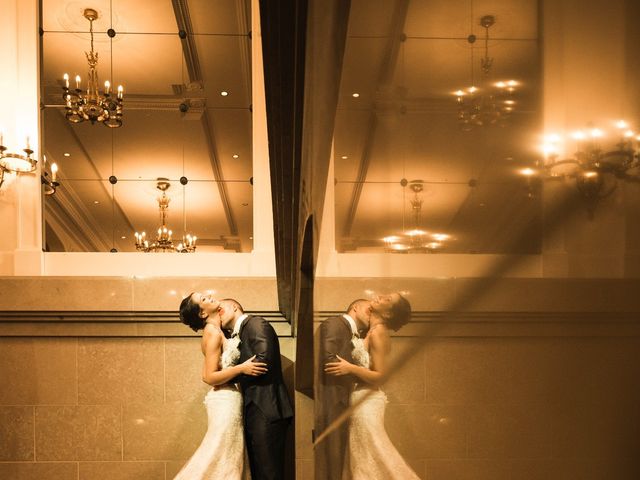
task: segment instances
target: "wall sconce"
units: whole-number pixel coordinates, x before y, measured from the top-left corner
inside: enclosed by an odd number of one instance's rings
[[[36,169],[37,161],[36,159],[32,158],[33,150],[30,149],[28,136],[27,139],[26,146],[23,150],[24,154],[7,152],[7,148],[3,144],[3,138],[1,133],[0,136],[0,188],[4,181],[5,172],[20,174],[21,173],[31,173]]]
[[[640,135],[636,135],[622,119],[615,123],[617,133],[612,140],[606,141],[606,132],[591,125],[585,130],[577,130],[570,135],[575,145],[575,153],[561,157],[560,152],[565,139],[559,134],[546,135],[542,147],[544,159],[539,161],[535,168],[524,168],[519,172],[530,181],[531,177],[539,176],[542,180],[572,178],[579,193],[586,200],[589,219],[593,218],[597,203],[602,199],[611,195],[616,188],[618,180],[640,183]]]
[[[52,163],[50,168],[51,172],[51,176],[43,167],[43,173],[41,176],[41,182],[44,188],[44,195],[52,195],[56,193],[56,189],[60,184],[57,180],[58,167],[56,163]],[[46,164],[46,156],[45,158],[45,166]]]

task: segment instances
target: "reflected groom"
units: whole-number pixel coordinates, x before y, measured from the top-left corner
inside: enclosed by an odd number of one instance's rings
[[[325,374],[324,364],[338,360],[336,355],[353,364],[352,352],[353,348],[352,339],[365,334],[369,327],[370,301],[360,298],[350,304],[345,314],[325,319],[318,329],[317,347],[319,354],[316,360],[316,380],[315,435],[319,435],[348,408],[350,396],[355,379],[351,375],[335,376]],[[344,422],[317,446],[315,456],[315,480],[342,480],[343,467],[348,446],[348,422]]]

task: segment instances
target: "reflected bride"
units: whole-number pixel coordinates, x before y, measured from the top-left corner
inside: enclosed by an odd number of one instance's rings
[[[351,396],[351,404],[360,402],[354,410],[350,418],[348,455],[344,478],[351,478],[355,480],[387,480],[391,479],[406,480],[419,479],[392,444],[384,428],[384,415],[387,398],[379,386],[385,374],[387,358],[391,347],[389,330],[397,331],[410,320],[411,308],[409,302],[399,293],[377,296],[371,303],[370,329],[364,339],[354,338],[352,356],[355,363],[351,363],[339,357],[337,362],[330,362],[325,365],[325,372],[332,375],[353,375],[359,379]]]

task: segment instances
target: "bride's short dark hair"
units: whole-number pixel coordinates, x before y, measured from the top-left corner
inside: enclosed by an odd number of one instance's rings
[[[399,300],[392,305],[391,314],[386,323],[388,327],[394,331],[398,331],[403,326],[409,322],[411,317],[411,306],[408,300],[400,294],[398,294]]]
[[[203,329],[206,323],[206,318],[200,317],[200,306],[195,302],[194,302],[192,297],[195,292],[193,292],[183,299],[180,305],[179,313],[181,322],[189,327],[196,332],[199,330]]]

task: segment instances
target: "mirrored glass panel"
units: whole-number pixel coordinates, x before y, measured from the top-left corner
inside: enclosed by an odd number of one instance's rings
[[[339,252],[442,253],[541,253],[541,203],[537,185],[522,172],[537,160],[536,139],[541,130],[540,79],[537,2],[533,0],[511,2],[400,0],[384,2],[352,2],[334,141],[336,193],[336,247]],[[512,241],[525,224],[529,230],[526,241]]]
[[[87,5],[68,0],[42,0],[41,97],[43,106],[42,127],[46,190],[44,213],[46,251],[84,252],[136,251],[137,245],[162,244],[156,251],[172,251],[195,243],[197,251],[227,251],[246,252],[252,250],[252,162],[250,2],[233,0],[173,2],[169,0],[97,0]]]

